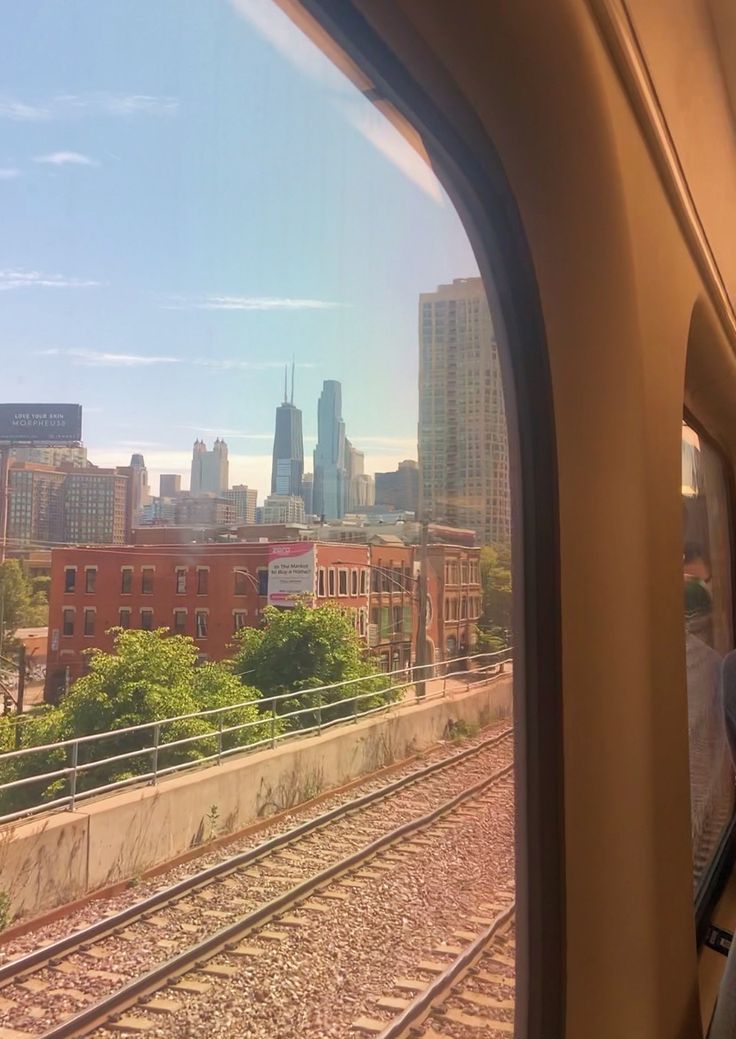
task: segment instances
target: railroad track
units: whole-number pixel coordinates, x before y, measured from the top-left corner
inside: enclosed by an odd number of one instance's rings
[[[385,810],[408,792],[420,792],[425,800],[437,794],[436,786],[461,781],[469,769],[488,765],[486,759],[503,753],[513,731],[509,730],[327,812],[291,830],[167,888],[117,914],[0,968],[0,1008],[5,1008],[4,1024],[22,1028],[21,1035],[57,1037],[83,1034],[215,954],[238,943],[243,935],[377,854],[382,849],[424,827],[510,773],[510,764],[421,816],[401,823],[385,834]],[[161,935],[162,914],[176,910],[179,943],[191,940],[198,928],[187,924],[187,900],[208,898],[216,893],[230,908],[205,910],[208,933],[154,969],[138,974],[103,999],[58,1023],[59,997],[78,1002],[93,998],[94,993],[53,987],[73,975],[77,985],[94,977],[94,987],[125,979],[125,972],[92,969],[110,958],[104,943],[114,937],[123,939],[137,954],[138,964],[154,962],[161,949],[176,944],[172,940],[157,941],[144,961],[138,948],[140,925]],[[45,991],[55,1001],[43,1021],[53,1020],[51,1027],[39,1032],[21,1011],[20,1021],[12,1011],[17,986],[34,992],[34,1001],[43,1003]],[[243,908],[242,893],[231,892],[234,877],[260,881],[265,896],[234,923],[210,934],[213,919],[228,917]],[[356,851],[335,861],[340,844],[335,831],[346,822],[362,824],[358,836],[374,837]],[[297,854],[307,850],[312,861],[326,861],[318,843],[330,846],[326,866],[300,883],[291,886]],[[270,871],[275,867],[282,876],[274,878]]]
[[[355,1033],[372,1035],[377,1039],[450,1039],[465,1027],[471,1036],[514,1035],[515,949],[513,931],[515,904],[511,903],[495,916],[481,932],[443,969],[440,964],[425,963],[416,973],[429,973],[433,967],[438,973],[430,980],[400,979],[395,986],[404,997],[407,989],[413,993],[412,999],[384,997],[376,1001],[378,1007],[401,1007],[400,1012],[388,1023],[376,1017],[362,1017],[353,1026]],[[443,1023],[449,1024],[450,1032],[443,1030]]]

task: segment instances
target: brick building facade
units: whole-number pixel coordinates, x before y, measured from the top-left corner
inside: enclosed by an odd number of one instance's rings
[[[112,650],[111,628],[162,628],[193,637],[203,658],[217,660],[233,655],[233,636],[241,626],[260,626],[265,605],[285,601],[278,589],[278,557],[300,556],[299,595],[309,588],[315,605],[331,601],[352,611],[357,632],[370,643],[383,670],[408,666],[414,659],[417,631],[417,601],[418,547],[398,543],[387,546],[310,542],[240,543],[109,546],[58,549],[52,553],[46,698],[54,700],[67,682],[83,674],[86,649]],[[477,549],[445,545],[428,546],[428,637],[430,660],[442,660],[473,646],[474,622],[481,613]]]

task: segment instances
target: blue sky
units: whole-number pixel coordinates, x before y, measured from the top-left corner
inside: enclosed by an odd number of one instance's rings
[[[125,464],[132,450],[143,450],[154,480],[160,471],[187,472],[194,436],[225,436],[231,456],[231,480],[267,490],[275,407],[282,396],[284,362],[297,359],[295,402],[304,413],[305,454],[312,455],[321,380],[340,379],[348,435],[365,453],[368,472],[392,467],[403,457],[416,457],[417,296],[441,283],[478,272],[460,220],[430,171],[389,124],[268,0],[25,0],[4,6],[0,54],[0,332],[3,361],[3,400],[82,402],[85,440],[98,465]]]

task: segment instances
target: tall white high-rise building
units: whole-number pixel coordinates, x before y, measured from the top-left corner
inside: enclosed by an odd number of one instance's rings
[[[228,447],[223,439],[217,438],[214,443],[212,451],[208,451],[205,442],[197,439],[194,444],[191,467],[190,494],[195,495],[203,493],[211,493],[222,496],[228,489],[229,478]]]
[[[510,501],[507,429],[500,366],[490,311],[481,278],[456,279],[451,285],[440,285],[436,291],[419,296],[419,517],[475,530],[481,543],[505,542],[510,539]]]

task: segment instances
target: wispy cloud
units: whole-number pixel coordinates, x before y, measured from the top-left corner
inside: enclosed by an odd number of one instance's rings
[[[231,0],[232,7],[295,68],[303,75],[322,86],[332,97],[332,101],[343,113],[350,124],[386,158],[438,204],[444,204],[442,188],[426,158],[371,104],[358,96],[359,91],[322,52],[271,0]]]
[[[343,303],[314,299],[302,298],[227,296],[208,296],[203,298],[187,299],[176,296],[162,305],[163,309],[191,309],[248,311],[305,310],[329,310],[344,307]]]
[[[98,166],[99,162],[81,153],[72,151],[58,151],[34,157],[34,162],[42,164],[47,164],[59,166],[64,165]]]
[[[22,122],[38,122],[79,118],[87,116],[104,116],[127,117],[138,115],[161,116],[175,115],[180,104],[175,97],[138,94],[119,94],[107,92],[94,92],[85,94],[58,94],[44,100],[30,102],[6,95],[0,97],[0,119]]]
[[[21,171],[19,169],[11,167],[0,167],[0,180],[9,180],[17,178],[21,175]]]
[[[252,361],[223,358],[189,358],[172,355],[147,355],[74,349],[49,348],[37,352],[37,356],[63,356],[70,359],[73,365],[85,367],[118,367],[122,368],[145,367],[160,365],[180,365],[207,369],[222,372],[235,370],[250,371],[281,369],[289,362],[283,361]],[[296,365],[300,368],[314,367],[307,363]]]
[[[82,288],[99,286],[100,282],[57,274],[49,274],[37,271],[6,269],[0,271],[0,291],[8,291],[32,288]]]
[[[129,367],[148,366],[164,364],[179,364],[181,359],[173,356],[158,356],[121,353],[98,352],[78,349],[62,350],[55,347],[37,352],[39,356],[65,356],[71,358],[74,364],[87,367]]]

